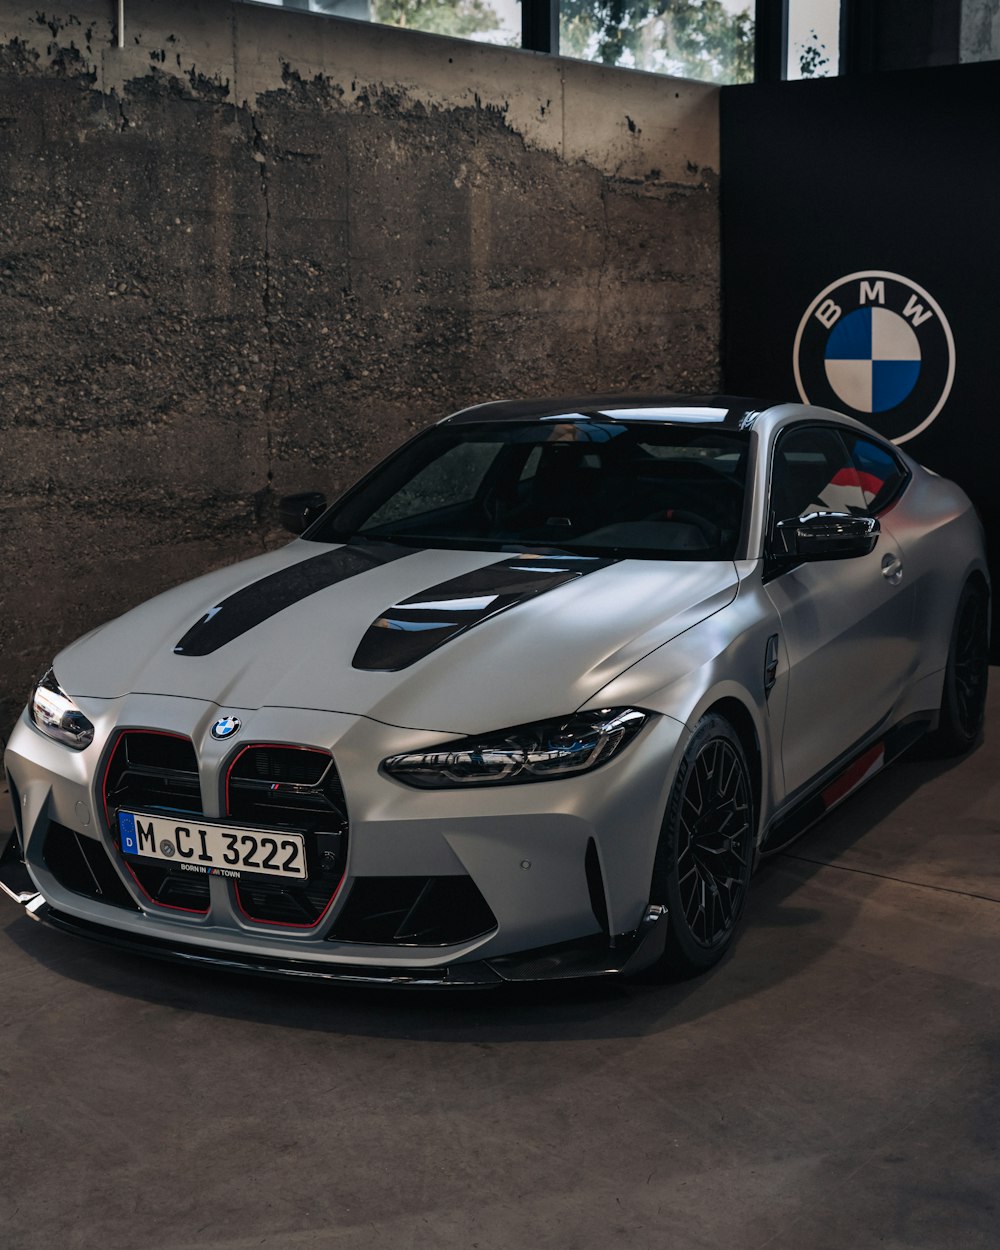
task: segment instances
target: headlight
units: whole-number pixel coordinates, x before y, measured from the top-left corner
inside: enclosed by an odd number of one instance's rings
[[[616,708],[575,714],[563,719],[530,724],[450,743],[436,749],[393,756],[382,763],[386,773],[412,786],[423,788],[449,788],[470,785],[489,785],[533,782],[562,778],[596,768],[624,749],[651,717],[651,713],[631,708]]]
[[[35,725],[46,735],[75,749],[81,750],[90,745],[94,737],[94,726],[59,686],[51,668],[35,687],[30,700],[30,713]]]

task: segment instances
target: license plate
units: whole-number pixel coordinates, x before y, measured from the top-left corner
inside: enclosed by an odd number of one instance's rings
[[[267,875],[303,880],[307,878],[304,836],[300,834],[212,824],[189,820],[181,822],[174,817],[120,811],[118,815],[121,850],[127,855],[169,862],[188,871],[237,878],[246,874]]]

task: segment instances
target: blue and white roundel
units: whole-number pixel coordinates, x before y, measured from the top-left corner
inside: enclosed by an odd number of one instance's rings
[[[830,332],[824,355],[826,375],[830,385],[839,398],[852,409],[866,413],[880,413],[896,407],[910,395],[919,378],[921,366],[921,350],[916,334],[904,318],[890,309],[870,306],[857,309],[838,320]]]
[[[828,284],[811,299],[800,318],[792,349],[792,366],[797,390],[803,403],[846,412],[874,425],[881,435],[901,444],[919,435],[935,420],[946,404],[955,378],[956,354],[954,338],[944,310],[926,289],[903,274],[873,269],[852,272]]]
[[[220,719],[212,725],[211,733],[214,738],[223,740],[232,736],[238,732],[241,727],[242,723],[238,717],[230,715]]]

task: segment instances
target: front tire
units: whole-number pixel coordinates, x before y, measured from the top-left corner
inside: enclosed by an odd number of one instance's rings
[[[754,858],[756,824],[752,785],[744,748],[732,726],[718,714],[709,714],[700,722],[686,747],[667,806],[654,862],[650,902],[666,906],[669,929],[664,955],[651,971],[655,979],[678,979],[698,975],[718,962],[732,943],[743,910]]]
[[[944,681],[938,728],[926,739],[927,754],[943,758],[968,752],[978,739],[983,727],[988,679],[989,649],[988,624],[988,599],[984,590],[970,580],[965,586],[960,597],[953,625]]]

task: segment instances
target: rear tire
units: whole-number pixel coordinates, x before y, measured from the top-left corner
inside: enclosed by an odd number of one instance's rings
[[[655,855],[650,901],[667,907],[668,936],[663,956],[648,973],[655,980],[680,979],[696,976],[716,964],[732,944],[743,910],[755,852],[756,823],[751,780],[743,745],[731,725],[718,714],[709,714],[700,722],[686,747],[667,806]]]
[[[988,624],[988,599],[984,590],[970,580],[964,587],[956,610],[945,673],[938,727],[926,740],[926,754],[941,757],[953,756],[967,752],[979,739],[983,727],[988,679],[989,649]]]

